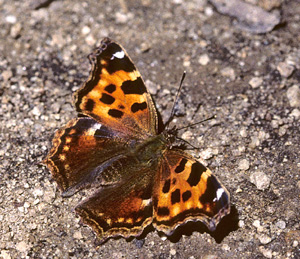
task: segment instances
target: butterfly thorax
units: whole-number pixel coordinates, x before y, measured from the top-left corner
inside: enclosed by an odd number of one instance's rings
[[[133,152],[138,161],[149,166],[151,166],[154,161],[158,162],[158,158],[161,158],[164,152],[167,150],[169,143],[168,139],[164,133],[161,134],[157,135],[155,135],[145,141],[144,141],[137,145]]]

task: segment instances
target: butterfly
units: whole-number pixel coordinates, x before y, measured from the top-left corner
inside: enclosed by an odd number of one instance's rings
[[[83,222],[91,227],[97,235],[100,244],[109,238],[120,236],[126,238],[139,236],[147,226],[152,224],[155,229],[168,235],[172,235],[176,228],[190,221],[199,221],[204,223],[209,230],[213,231],[224,216],[230,213],[230,194],[211,171],[190,155],[174,145],[174,130],[158,131],[158,115],[152,99],[138,71],[126,52],[120,45],[106,37],[89,57],[92,68],[88,79],[74,95],[74,105],[79,116],[71,120],[63,127],[56,132],[52,142],[52,147],[48,155],[43,161],[48,167],[62,192],[62,197],[68,197],[83,189],[89,190],[90,196],[79,203],[75,210]]]

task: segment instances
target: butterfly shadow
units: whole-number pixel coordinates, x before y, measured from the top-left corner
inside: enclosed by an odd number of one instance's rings
[[[235,231],[239,228],[238,225],[238,214],[237,210],[234,205],[231,205],[231,211],[229,215],[225,216],[217,226],[216,230],[214,231],[209,231],[207,227],[204,224],[200,222],[188,222],[185,224],[177,228],[171,236],[168,236],[168,238],[171,242],[176,243],[181,239],[182,235],[189,236],[190,236],[196,231],[202,234],[206,232],[207,233],[211,235],[211,237],[213,237],[217,243],[221,243],[224,238],[230,234],[228,233]]]

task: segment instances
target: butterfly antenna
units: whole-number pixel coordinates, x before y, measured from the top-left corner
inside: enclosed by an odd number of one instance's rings
[[[218,116],[214,115],[210,117],[198,122],[191,124],[188,125],[177,129],[178,130],[180,130],[195,126],[195,125],[200,124],[207,121],[214,119]]]
[[[168,127],[170,123],[173,119],[175,115],[175,107],[181,91],[183,83],[184,80],[186,75],[186,71],[184,71],[181,79],[179,87],[177,91],[177,92],[173,105],[170,116],[165,125],[165,128],[169,128]]]

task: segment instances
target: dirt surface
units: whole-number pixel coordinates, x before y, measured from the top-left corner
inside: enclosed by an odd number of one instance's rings
[[[18,1],[0,0],[0,96],[1,100],[0,109],[0,258],[210,258],[300,258],[300,228],[299,224],[300,190],[300,147],[300,1],[281,1],[276,7],[281,15],[281,23],[267,34],[251,34],[236,27],[234,18],[218,13],[210,3],[204,0],[185,1],[181,0],[165,1],[135,0],[111,1]],[[81,85],[88,75],[90,67],[86,57],[105,35],[122,44],[135,62],[152,94],[163,119],[167,120],[182,73],[186,70],[187,74],[178,108],[179,117],[173,122],[179,127],[216,114],[218,118],[182,132],[182,137],[202,149],[189,151],[208,166],[219,178],[231,193],[232,213],[222,220],[215,233],[210,233],[200,224],[189,224],[180,228],[173,236],[167,239],[149,227],[140,239],[111,239],[97,250],[94,245],[95,235],[87,226],[81,224],[78,218],[72,210],[83,197],[83,192],[67,199],[62,198],[48,170],[40,164],[50,147],[50,141],[55,131],[76,115],[72,102],[72,93]]]

